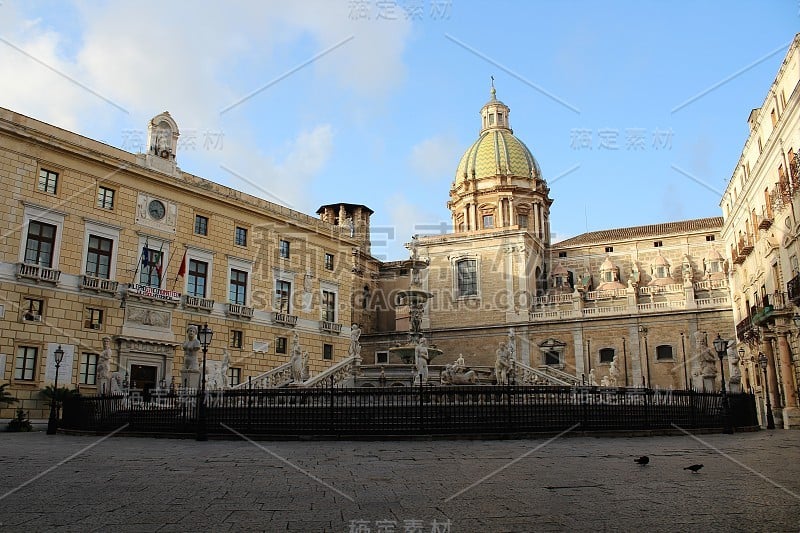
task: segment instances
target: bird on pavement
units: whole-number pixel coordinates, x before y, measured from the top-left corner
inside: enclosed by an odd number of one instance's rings
[[[650,460],[648,456],[645,455],[640,457],[636,459],[634,459],[634,462],[638,463],[638,464],[643,466],[648,464]]]
[[[689,470],[693,472],[691,473],[696,473],[705,465],[701,464],[694,464],[684,468],[684,470]]]

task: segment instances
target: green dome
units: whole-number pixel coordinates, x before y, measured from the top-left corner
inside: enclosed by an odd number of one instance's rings
[[[501,128],[494,128],[483,131],[478,139],[463,155],[458,166],[455,178],[456,182],[467,179],[476,178],[492,177],[499,175],[533,178],[541,178],[541,172],[537,162],[530,151],[524,143],[513,135],[509,129]]]

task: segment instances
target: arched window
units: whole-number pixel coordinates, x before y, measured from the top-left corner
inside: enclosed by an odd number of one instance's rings
[[[673,360],[673,349],[671,345],[660,345],[656,347],[656,360]]]
[[[603,363],[612,363],[615,353],[614,348],[604,348],[599,350],[600,362]]]

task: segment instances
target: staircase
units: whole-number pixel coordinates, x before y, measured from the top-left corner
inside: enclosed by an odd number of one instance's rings
[[[581,385],[580,380],[570,374],[546,365],[538,368],[533,368],[518,361],[515,363],[516,377],[516,384],[521,385],[543,385],[572,386]]]
[[[286,363],[232,387],[232,389],[245,389],[252,384],[252,387],[257,389],[270,388],[286,387],[292,382],[291,371],[291,363]]]

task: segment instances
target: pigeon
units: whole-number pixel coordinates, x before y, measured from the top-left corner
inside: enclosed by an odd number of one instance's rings
[[[684,468],[684,470],[689,470],[693,472],[691,473],[696,473],[705,465],[701,464],[695,464]]]
[[[638,463],[638,464],[643,466],[648,464],[650,460],[648,456],[645,455],[640,457],[636,459],[634,459],[634,462]]]

